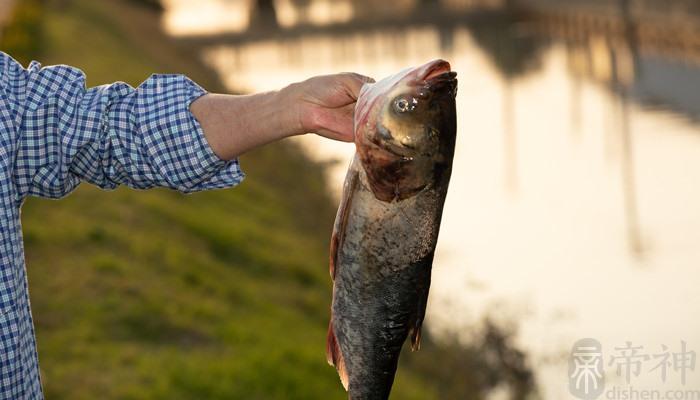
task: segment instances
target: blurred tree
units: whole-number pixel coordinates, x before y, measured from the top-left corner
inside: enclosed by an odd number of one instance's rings
[[[404,350],[406,354],[400,360],[401,364],[425,377],[439,394],[439,398],[444,399],[476,400],[488,398],[494,389],[502,387],[507,389],[509,400],[523,400],[537,397],[538,391],[534,374],[526,354],[515,345],[514,341],[516,333],[514,329],[497,325],[488,319],[485,319],[477,335],[466,344],[461,342],[457,333],[439,339],[432,336],[430,331],[426,330],[422,340],[420,352],[411,352],[407,345]]]
[[[298,16],[299,16],[298,23],[304,23],[308,22],[309,18],[309,7],[313,0],[291,0],[291,2],[296,11]]]
[[[277,18],[275,5],[273,0],[258,0],[255,2],[255,6],[252,11],[253,15],[251,19],[252,25],[256,25],[264,27],[277,27]]]
[[[532,35],[523,34],[517,27],[517,20],[513,14],[503,13],[493,15],[489,18],[468,26],[476,43],[489,57],[495,67],[508,78],[513,78],[521,76],[539,65],[540,61],[540,54],[544,44],[542,40]]]

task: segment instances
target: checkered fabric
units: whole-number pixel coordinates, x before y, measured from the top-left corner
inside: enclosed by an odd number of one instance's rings
[[[20,221],[20,206],[27,195],[60,198],[73,191],[82,180],[111,190],[121,183],[139,189],[161,186],[187,192],[234,186],[244,179],[237,160],[227,162],[218,158],[207,144],[200,126],[189,110],[190,102],[207,92],[182,75],[154,75],[135,89],[122,82],[86,89],[84,75],[80,70],[66,66],[42,67],[35,61],[26,69],[5,53],[0,53],[0,399],[43,399],[26,277]]]

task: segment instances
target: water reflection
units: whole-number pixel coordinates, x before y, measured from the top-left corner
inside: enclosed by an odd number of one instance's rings
[[[242,11],[248,11],[247,0],[224,1],[218,0],[200,0],[195,2],[188,0],[163,0],[164,7],[167,11],[163,19],[164,28],[173,35],[201,35],[219,33],[225,31],[241,32],[249,26],[250,18],[250,13]]]
[[[349,69],[380,77],[439,56],[450,60],[459,74],[458,115],[459,130],[454,169],[436,260],[428,323],[432,331],[467,333],[486,315],[519,323],[518,343],[535,357],[545,398],[566,397],[567,371],[560,356],[579,337],[595,337],[608,349],[630,340],[654,349],[683,339],[700,352],[700,323],[693,316],[700,313],[700,297],[697,292],[700,224],[700,129],[696,122],[700,114],[700,63],[674,45],[679,37],[657,42],[648,24],[624,1],[607,3],[616,19],[573,16],[537,16],[530,19],[508,12],[441,24],[411,23],[301,32],[220,43],[206,48],[205,57],[233,90],[252,91],[273,89],[312,75]],[[353,147],[309,137],[300,139],[315,158],[342,160],[329,170],[332,187],[339,189]],[[637,381],[640,387],[655,388],[660,384],[652,374],[642,374]],[[685,386],[700,389],[699,370]],[[297,8],[308,9],[313,2],[300,2]]]

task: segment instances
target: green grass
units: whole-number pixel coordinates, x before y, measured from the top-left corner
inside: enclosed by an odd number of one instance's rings
[[[9,22],[0,32],[0,49],[5,52],[13,55],[16,59],[25,64],[31,61],[32,56],[38,53],[41,44],[35,39],[41,36],[42,29],[43,11],[44,9],[40,0],[24,0],[18,3],[11,11]]]
[[[335,208],[326,193],[320,167],[309,161],[290,143],[280,143],[252,153],[240,161],[249,178],[237,189],[187,195],[165,190],[136,191],[125,188],[106,193],[85,184],[63,201],[28,199],[22,211],[30,285],[44,385],[48,399],[342,399],[346,397],[334,370],[326,364],[324,350],[331,290],[327,264],[327,241]],[[137,85],[153,72],[173,71],[187,73],[214,90],[220,89],[209,71],[191,61],[192,49],[182,49],[144,27],[143,20],[155,24],[155,15],[130,3],[76,0],[59,7],[48,6],[44,13],[40,59],[46,64],[63,63],[84,68],[91,85],[121,80]],[[435,395],[408,371],[397,382],[395,399],[435,399]]]

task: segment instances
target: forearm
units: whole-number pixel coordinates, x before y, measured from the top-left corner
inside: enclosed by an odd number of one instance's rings
[[[230,160],[248,151],[265,144],[299,133],[300,129],[297,107],[288,97],[284,90],[247,95],[240,95],[208,94],[199,98],[191,104],[190,108],[193,114],[200,124],[207,140],[213,151],[221,158],[225,160]]]
[[[353,122],[352,117],[356,99],[362,85],[374,80],[354,73],[337,74],[314,77],[305,81],[291,84],[278,91],[241,96],[214,94],[202,96],[191,104],[190,109],[202,127],[205,137],[214,153],[222,159],[229,160],[257,147],[288,136],[312,132],[333,139],[349,142],[353,140]]]

